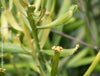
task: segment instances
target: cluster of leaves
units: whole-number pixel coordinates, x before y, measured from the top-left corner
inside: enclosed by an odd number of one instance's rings
[[[97,50],[99,49],[94,50],[95,48],[84,46],[80,44],[81,46],[79,50],[76,54],[74,54],[78,48],[78,47],[72,48],[78,43],[74,41],[61,36],[56,34],[51,31],[50,33],[51,28],[52,29],[56,31],[62,32],[71,36],[73,36],[78,39],[86,42],[86,43],[94,46],[95,45],[99,48],[100,41],[99,38],[99,26],[96,26],[100,24],[99,23],[100,12],[99,10],[100,4],[99,0],[95,0],[91,1],[87,0],[82,2],[83,5],[85,5],[84,9],[86,13],[86,15],[89,21],[88,21],[91,26],[92,32],[94,36],[94,42],[91,33],[91,32],[88,26],[87,20],[84,16],[84,12],[79,4],[80,4],[80,1],[68,0],[17,0],[11,0],[7,1],[5,0],[1,0],[0,5],[1,9],[0,10],[1,16],[0,21],[0,41],[1,39],[0,46],[0,51],[4,50],[4,52],[3,57],[0,52],[0,58],[4,57],[4,67],[6,70],[6,75],[9,76],[41,76],[57,76],[55,75],[62,76],[82,76],[84,73],[84,76],[89,76],[90,74],[94,74],[98,76],[100,71],[100,64],[98,64],[100,56],[99,52],[97,56],[94,56],[97,54]],[[63,51],[55,53],[57,52],[51,49],[52,46],[56,45],[55,46],[61,45],[64,48],[71,48],[73,49],[63,49]],[[91,63],[93,63],[87,72],[86,71]],[[95,71],[92,73],[93,69]],[[79,7],[78,9],[76,8]],[[3,39],[3,43],[2,42]],[[3,48],[2,45],[3,44]]]

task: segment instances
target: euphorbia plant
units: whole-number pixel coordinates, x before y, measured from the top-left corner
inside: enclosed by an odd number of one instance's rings
[[[31,60],[31,66],[36,67],[32,69],[40,74],[40,75],[45,76],[50,75],[50,71],[51,72],[51,76],[56,76],[57,74],[57,69],[59,61],[59,57],[64,57],[72,55],[78,49],[79,45],[72,49],[64,49],[61,47],[57,46],[52,48],[53,50],[49,49],[51,48],[45,50],[44,47],[45,44],[49,35],[51,27],[52,28],[54,28],[61,25],[62,27],[65,24],[70,23],[72,20],[73,13],[76,11],[77,7],[77,5],[73,5],[69,8],[67,12],[66,12],[62,15],[56,19],[54,21],[52,18],[55,6],[56,0],[53,0],[52,6],[50,10],[49,8],[50,11],[47,11],[45,7],[46,7],[46,0],[41,0],[41,7],[40,11],[38,8],[40,7],[37,5],[37,0],[36,3],[32,5],[27,1],[29,0],[10,0],[9,3],[11,2],[11,7],[9,4],[9,8],[6,7],[5,0],[2,1],[3,8],[4,8],[2,13],[2,17],[4,17],[7,22],[8,23],[16,30],[17,30],[19,34],[16,34],[18,35],[14,38],[11,34],[11,38],[10,38],[12,42],[8,41],[4,43],[4,47],[2,47],[0,44],[0,48],[2,48],[4,49],[5,53],[10,53],[8,54],[9,58],[10,58],[15,70],[17,71],[18,70],[15,66],[14,64],[15,64],[13,60],[10,56],[22,53],[23,54],[25,54],[29,56],[29,65]],[[48,63],[48,62],[44,56],[44,54],[46,54],[52,56],[53,56],[53,61],[52,63]],[[15,5],[17,13],[19,14],[15,15],[14,15],[12,11],[13,4]],[[32,65],[32,61],[30,56],[32,56],[35,65]],[[44,72],[47,70],[44,70],[43,66],[45,66],[48,70],[48,72]],[[17,16],[18,23],[17,21],[16,21],[15,16]],[[23,74],[19,73],[17,74],[20,76]],[[42,66],[41,62],[42,60],[43,64]],[[2,21],[2,25],[4,24]],[[16,41],[12,40],[15,39]],[[21,24],[21,26],[18,25]],[[49,65],[52,64],[52,66]],[[6,25],[7,27],[7,24]],[[6,39],[7,41],[7,38]],[[26,46],[28,47],[25,47]]]

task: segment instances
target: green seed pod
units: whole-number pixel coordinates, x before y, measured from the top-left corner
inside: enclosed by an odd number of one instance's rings
[[[43,29],[52,28],[63,24],[67,22],[72,16],[72,11],[69,11],[54,21],[49,24],[48,24],[44,26],[36,27],[39,29]]]
[[[71,19],[73,14],[76,10],[77,9],[77,5],[75,5],[71,7],[68,12],[67,12],[63,15],[58,18],[52,22],[44,26],[40,26],[36,28],[40,29],[44,29],[53,28],[57,26],[65,24]]]

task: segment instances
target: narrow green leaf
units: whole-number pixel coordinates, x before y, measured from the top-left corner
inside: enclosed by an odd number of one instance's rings
[[[22,16],[22,17],[27,27],[32,31],[31,26],[30,28],[30,24],[27,18],[23,15]]]
[[[2,5],[5,10],[7,9],[5,0],[1,0]]]
[[[46,46],[46,43],[47,39],[49,42],[49,38],[48,38],[50,31],[50,29],[46,29],[44,30],[40,30],[39,36],[40,35],[41,36],[40,39],[40,44],[41,42],[40,46],[41,50],[44,46],[45,44]],[[50,24],[48,23],[52,22],[52,15],[54,11],[55,7],[55,2],[57,1],[53,0],[53,1],[51,9],[51,13],[49,10],[50,14],[50,15],[45,17],[44,22],[43,21],[42,26],[45,26],[45,24]],[[49,46],[50,46],[50,45],[49,44]]]
[[[85,65],[92,63],[92,61],[93,61],[95,57],[85,57],[87,58],[82,58],[70,66],[70,67],[74,67],[73,68]]]
[[[69,11],[57,19],[50,23],[44,26],[40,26],[36,28],[41,29],[53,28],[57,26],[65,24],[72,16],[73,12],[71,10]]]
[[[73,13],[75,13],[78,7],[77,5],[72,5],[70,9],[71,11],[72,9]]]
[[[68,24],[68,26],[66,26],[65,25],[64,30],[69,31],[73,30],[81,26],[85,23],[85,21],[79,20],[80,21],[76,21],[72,23]]]
[[[37,63],[30,62],[29,65],[33,70],[39,73],[40,73],[39,69],[36,64]]]
[[[95,68],[98,63],[99,63],[100,59],[100,51],[99,51],[94,60],[88,69],[83,76],[90,76],[90,75]]]
[[[100,64],[99,64],[95,67],[94,71],[99,72],[100,72]]]
[[[75,49],[74,48],[72,49],[63,49],[62,53],[61,51],[60,53],[60,57],[64,57],[72,55],[74,52],[75,54]],[[43,50],[42,52],[48,55],[54,56],[54,50]]]
[[[50,29],[46,29],[44,30],[40,30],[41,35],[40,40],[40,44],[41,42],[40,47],[41,48],[43,48],[46,42],[50,32]],[[47,17],[46,20],[46,24],[50,23],[52,21],[51,17]]]
[[[47,12],[51,10],[52,1],[54,0],[47,0],[46,9]]]
[[[58,18],[49,24],[48,24],[45,26],[39,26],[36,28],[41,29],[53,28],[60,25],[63,25],[68,22],[71,18],[73,14],[77,8],[77,5],[75,5],[71,7],[68,12]]]
[[[7,27],[8,25],[8,23],[4,14],[4,12],[2,12],[1,17],[1,27]],[[2,28],[1,33],[3,37],[3,38],[7,40],[8,38],[8,28],[4,29],[3,30]]]
[[[49,76],[51,71],[51,66],[47,63],[46,62],[46,67],[48,71]]]
[[[81,59],[88,54],[89,48],[86,48],[84,49],[78,53],[74,56],[73,55],[72,59],[70,59],[67,65],[67,67],[70,67],[76,63]]]
[[[51,76],[56,76],[58,68],[59,59],[60,53],[59,52],[55,52],[55,54],[53,58],[52,68],[51,72]]]
[[[97,45],[99,48],[99,36],[98,29],[96,28],[98,28],[96,23],[94,19],[92,17],[91,23],[92,29],[95,39]]]
[[[13,0],[9,0],[9,5],[10,11],[12,9],[13,5]]]
[[[41,0],[41,7],[42,9],[45,8],[45,7],[47,0]]]
[[[26,53],[19,45],[9,44],[5,43],[4,42],[3,47],[4,52],[9,53]],[[0,50],[2,47],[0,42],[0,44]],[[25,49],[30,50],[28,48]]]
[[[25,54],[18,54],[18,56],[24,60],[25,60],[26,65],[29,64],[27,65],[31,67],[30,68],[34,70],[36,72],[40,73],[39,69],[36,63],[33,59],[31,55]],[[27,59],[27,63],[26,61]],[[22,62],[22,61],[21,60],[21,62]],[[23,60],[23,62],[24,62],[24,61]]]
[[[27,0],[19,0],[22,6],[25,8],[29,5],[29,1]]]
[[[34,2],[35,8],[36,6],[35,12],[37,12],[40,6],[41,0],[35,0],[35,4]]]
[[[19,0],[14,0],[14,3],[16,7],[22,14],[26,16],[27,14],[25,10],[20,3]]]
[[[23,31],[23,29],[19,26],[14,17],[11,11],[7,10],[5,13],[5,15],[7,20],[11,25],[14,29],[21,31]]]
[[[15,70],[14,69],[12,65],[10,64],[4,64],[4,69],[5,67],[7,72],[11,72]],[[16,63],[16,65],[18,68],[22,68],[27,66],[27,64],[25,63]]]

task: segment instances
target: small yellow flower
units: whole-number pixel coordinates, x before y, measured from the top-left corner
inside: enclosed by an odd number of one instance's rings
[[[53,46],[52,49],[53,50],[57,47],[55,46]]]
[[[63,51],[63,48],[59,46],[53,46],[52,49],[53,50],[56,52],[60,52]]]
[[[2,72],[5,72],[7,70],[5,69],[4,68]]]
[[[16,37],[19,38],[20,36],[20,34],[17,34]]]
[[[3,71],[0,67],[0,72],[5,72],[6,70],[7,69],[3,69]]]
[[[1,69],[0,67],[0,71],[1,73]]]
[[[16,14],[21,15],[21,13],[19,12]]]

